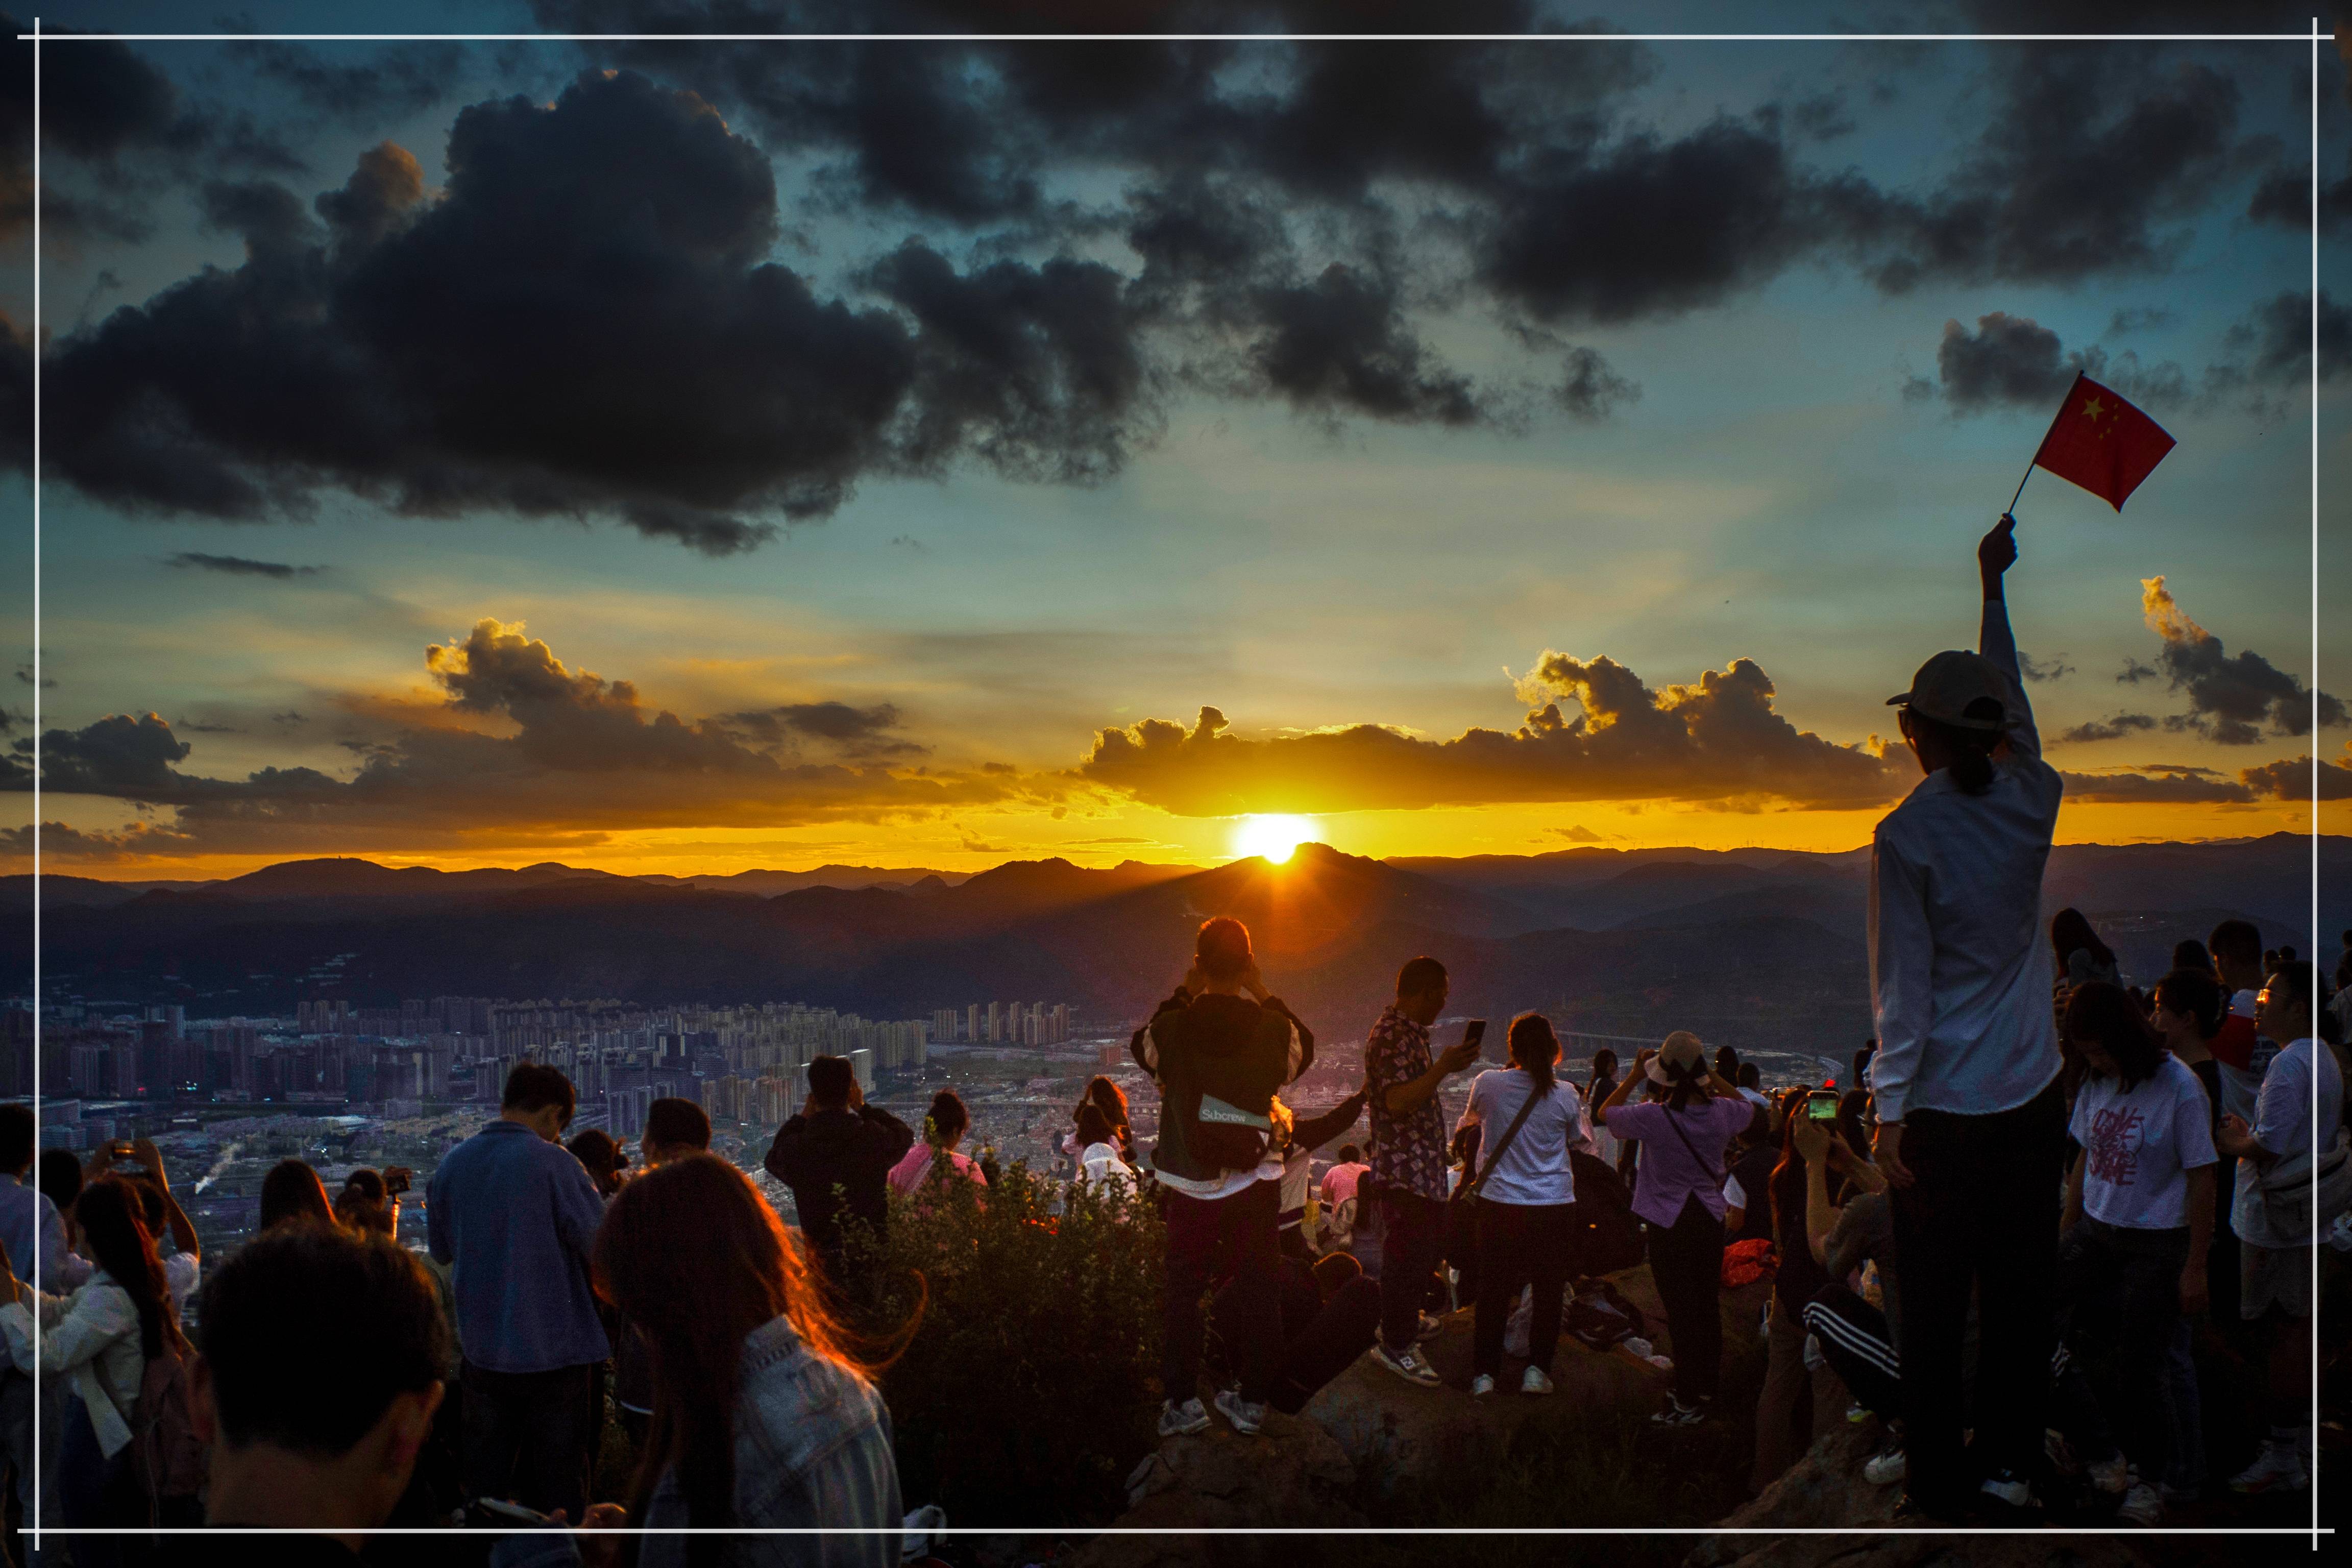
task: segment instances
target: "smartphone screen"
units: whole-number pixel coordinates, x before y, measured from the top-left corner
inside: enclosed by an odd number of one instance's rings
[[[1810,1099],[1808,1104],[1808,1114],[1813,1121],[1835,1121],[1839,1110],[1839,1103],[1836,1098],[1817,1096]]]
[[[1482,1043],[1487,1022],[1484,1019],[1473,1019],[1467,1023],[1465,1037],[1465,1043],[1475,1047]]]

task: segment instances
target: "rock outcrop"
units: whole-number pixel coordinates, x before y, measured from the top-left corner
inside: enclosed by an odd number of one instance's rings
[[[1270,1526],[1363,1526],[1368,1520],[1349,1500],[1357,1473],[1348,1456],[1323,1427],[1311,1421],[1270,1412],[1263,1433],[1252,1438],[1235,1434],[1219,1415],[1202,1433],[1169,1438],[1143,1460],[1128,1481],[1129,1510],[1116,1521],[1114,1530],[1254,1529]],[[1274,1559],[1283,1537],[1111,1534],[1094,1537],[1072,1560],[1076,1568],[1190,1568]]]

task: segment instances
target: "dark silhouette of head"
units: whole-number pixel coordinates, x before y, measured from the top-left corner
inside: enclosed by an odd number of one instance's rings
[[[2126,1090],[2154,1075],[2166,1053],[2161,1037],[2122,987],[2104,981],[2078,984],[2069,995],[2063,1026],[2069,1043],[2083,1055],[2090,1071],[2104,1077],[2111,1073]]]
[[[2204,944],[2193,939],[2185,939],[2176,944],[2172,953],[2171,967],[2175,972],[2183,969],[2198,969],[2210,975],[2215,974],[2215,966],[2211,953]]]
[[[204,1352],[191,1384],[197,1435],[212,1442],[215,1502],[227,1484],[243,1510],[283,1489],[288,1466],[281,1459],[254,1472],[257,1485],[239,1488],[230,1477],[262,1449],[290,1457],[311,1487],[328,1487],[352,1528],[372,1528],[388,1518],[406,1487],[442,1398],[441,1379],[453,1348],[434,1288],[417,1259],[386,1237],[320,1226],[293,1226],[256,1237],[215,1268],[201,1292]],[[241,1511],[234,1523],[269,1524],[294,1521],[248,1517]]]
[[[2200,1041],[2212,1039],[2220,1031],[2228,1012],[2230,997],[2210,966],[2210,960],[2206,964],[2179,966],[2160,979],[2151,994],[2154,1005],[2191,1022]]]
[[[11,1102],[0,1107],[0,1173],[21,1177],[32,1166],[37,1140],[36,1118],[30,1105]],[[21,1266],[29,1268],[29,1261]]]
[[[61,1149],[43,1150],[38,1160],[38,1188],[63,1215],[71,1210],[84,1184],[85,1173],[82,1165],[71,1151]]]
[[[626,1157],[617,1142],[604,1129],[590,1127],[572,1138],[567,1147],[587,1172],[602,1194],[609,1196],[619,1187],[622,1168],[626,1163]]]
[[[573,1116],[577,1101],[572,1083],[559,1069],[544,1064],[526,1061],[518,1063],[509,1072],[502,1091],[501,1114],[511,1119],[530,1119],[547,1123],[558,1138]]]
[[[289,1158],[278,1162],[264,1177],[260,1196],[259,1230],[266,1233],[290,1221],[313,1220],[331,1225],[336,1216],[317,1171],[300,1160]]]
[[[2241,990],[2258,986],[2263,976],[2263,952],[2259,928],[2246,920],[2231,919],[2216,925],[2206,942],[2218,973],[2227,985]]]
[[[807,1067],[808,1096],[812,1106],[820,1109],[837,1109],[847,1105],[855,1084],[855,1068],[846,1058],[830,1055],[821,1055],[811,1059]]]
[[[1232,917],[1215,917],[1203,922],[1196,936],[1195,964],[1211,983],[1226,986],[1237,983],[1254,962],[1248,928]]]
[[[1349,1164],[1360,1163],[1362,1159],[1361,1150],[1357,1144],[1350,1142],[1342,1145],[1339,1151],[1337,1158],[1339,1163]]]
[[[695,1101],[677,1097],[662,1097],[650,1103],[640,1138],[640,1150],[646,1161],[676,1157],[682,1153],[709,1149],[711,1134],[709,1117]]]
[[[965,1104],[952,1089],[942,1089],[936,1094],[925,1119],[924,1136],[932,1146],[939,1148],[951,1147],[970,1127],[970,1116]]]

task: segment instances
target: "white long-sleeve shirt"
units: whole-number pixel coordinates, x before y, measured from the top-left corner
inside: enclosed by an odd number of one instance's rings
[[[127,1417],[136,1405],[145,1368],[138,1311],[129,1294],[100,1268],[85,1286],[64,1297],[28,1289],[26,1299],[0,1307],[0,1327],[17,1367],[37,1364],[44,1374],[66,1376],[87,1410],[102,1453],[110,1457],[131,1440]],[[40,1323],[36,1352],[36,1310]]]
[[[1992,599],[1983,606],[1980,652],[2006,676],[2012,724],[1988,794],[1971,797],[1943,769],[1925,778],[1878,826],[1874,837],[1869,928],[1874,1004],[1880,1045],[1870,1069],[1877,1115],[1891,1122],[1919,1108],[1978,1115],[2011,1109],[2032,1100],[2058,1075],[2061,1061],[2052,1005],[2053,966],[2038,922],[2042,886],[2063,789],[2062,780],[2042,757],[2003,601]]]

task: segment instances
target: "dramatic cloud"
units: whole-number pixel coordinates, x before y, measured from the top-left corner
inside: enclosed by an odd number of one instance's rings
[[[2221,641],[2192,620],[2171,595],[2161,575],[2143,580],[2143,609],[2148,626],[2164,640],[2157,666],[2174,691],[2187,693],[2191,711],[2167,719],[2167,729],[2198,732],[2223,745],[2249,745],[2268,734],[2295,738],[2312,733],[2315,696],[2300,680],[2249,649],[2228,657]],[[2337,699],[2323,692],[2316,695],[2316,715],[2322,727],[2336,727],[2347,723],[2346,709]]]
[[[2061,773],[2067,802],[2076,803],[2179,805],[2242,805],[2253,803],[2257,793],[2246,784],[2232,782],[2210,770],[2189,766],[2104,773]]]
[[[234,556],[193,552],[179,552],[166,559],[166,564],[175,567],[231,575],[258,576],[280,580],[318,574],[326,569],[320,566],[289,564]]]
[[[2241,777],[2255,793],[2283,800],[2311,800],[2314,791],[2314,758],[2306,755],[2289,761],[2279,762],[2242,771]],[[2347,746],[2345,763],[2317,760],[2317,798],[2323,801],[2352,799],[2352,746]]]
[[[2129,712],[2120,712],[2108,719],[2087,721],[2063,731],[2054,738],[2061,742],[2090,742],[2114,740],[2158,729],[2158,721],[2151,715]]]
[[[2311,293],[2289,290],[2259,305],[2227,334],[2231,349],[2244,357],[2244,363],[2228,368],[2239,377],[2253,384],[2306,385],[2312,372],[2313,315]],[[2324,289],[2320,290],[2317,327],[2319,376],[2322,381],[2331,380],[2352,363],[2352,308],[2336,302]]]
[[[1643,799],[1855,807],[1898,795],[1913,767],[1906,755],[1832,742],[1796,728],[1771,708],[1775,688],[1760,668],[1744,658],[1690,685],[1650,689],[1631,670],[1605,657],[1587,661],[1548,651],[1518,686],[1523,699],[1540,703],[1515,732],[1474,729],[1453,740],[1432,742],[1374,724],[1252,741],[1233,734],[1222,711],[1204,707],[1192,727],[1158,719],[1098,732],[1079,776],[1183,816],[1213,816],[1258,811],[1327,812],[1484,803]],[[1559,701],[1571,700],[1581,711],[1564,717]]]
[[[832,743],[848,754],[866,757],[889,755],[910,756],[927,752],[930,749],[894,734],[902,721],[899,710],[889,702],[863,708],[837,701],[779,705],[775,708],[722,715],[719,721],[751,743],[765,747],[786,745],[796,740],[813,740]]]
[[[1947,321],[1937,354],[1941,395],[1958,415],[2020,407],[2053,413],[2078,374],[2087,374],[2145,406],[2160,410],[2181,404],[2189,395],[2185,373],[2170,362],[2146,369],[2130,352],[2112,358],[2096,345],[2063,353],[2058,334],[2028,318],[1996,311],[1980,317],[1973,332],[1957,321]]]
[[[2054,682],[2076,672],[2076,668],[2064,662],[2065,657],[2063,653],[2045,659],[2039,659],[2020,649],[2018,656],[2021,674],[2027,681],[2036,683]]]
[[[1041,795],[1015,778],[890,767],[866,760],[798,763],[746,742],[738,717],[696,721],[646,708],[632,683],[570,668],[520,626],[484,619],[462,640],[426,648],[425,669],[446,695],[442,705],[389,733],[350,743],[361,763],[349,778],[306,767],[262,769],[236,781],[182,772],[193,747],[157,715],[114,715],[78,730],[48,730],[40,744],[45,792],[100,796],[175,812],[137,838],[141,854],[446,846],[550,838],[585,843],[614,831],[659,826],[771,826],[833,820],[877,821]],[[843,743],[845,756],[898,722],[895,710],[817,701],[767,710],[781,726]],[[30,788],[32,742],[21,738],[0,756],[0,789]]]

